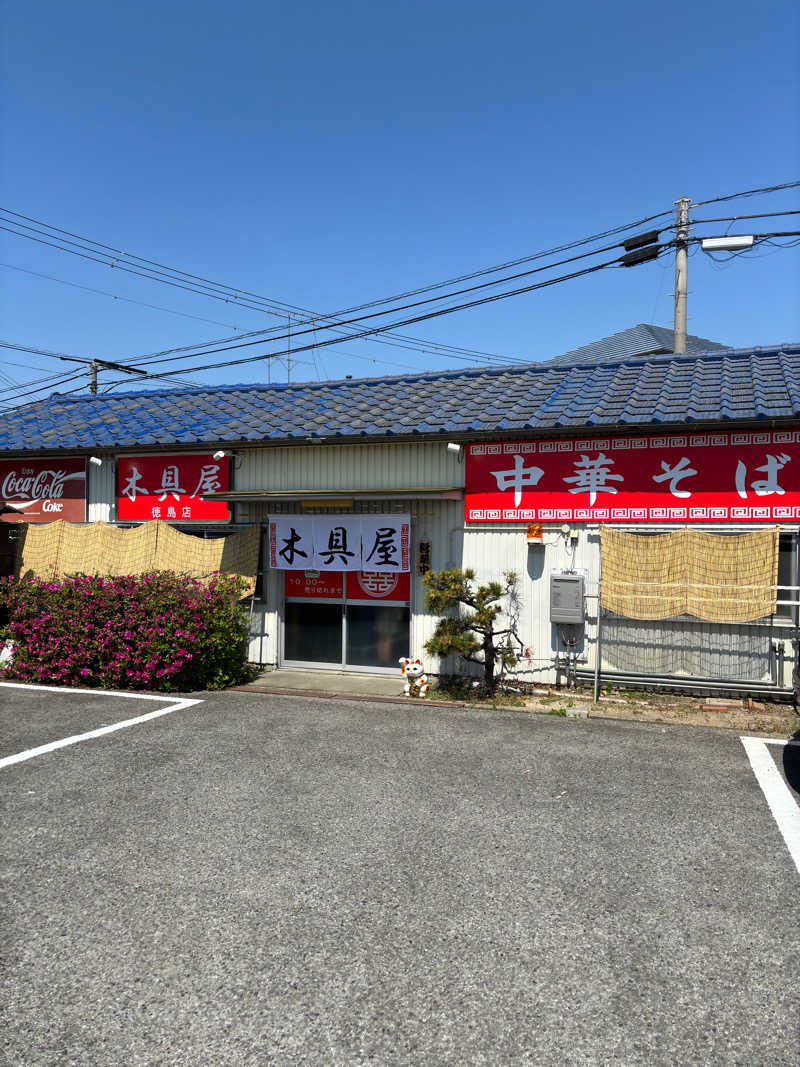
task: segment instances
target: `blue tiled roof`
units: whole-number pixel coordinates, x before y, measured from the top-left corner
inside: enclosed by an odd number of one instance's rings
[[[567,352],[548,361],[549,364],[579,366],[658,354],[672,353],[674,349],[674,330],[650,324],[640,324],[633,327],[574,350]],[[725,351],[727,346],[693,335],[686,335],[686,354],[694,354]]]
[[[211,387],[103,395],[55,396],[0,414],[0,448],[4,451],[79,450],[252,444],[316,440],[372,439],[439,435],[467,437],[503,433],[544,434],[548,432],[760,420],[800,419],[800,343],[774,347],[716,351],[699,356],[663,354],[574,365],[553,361],[541,364],[319,383]]]

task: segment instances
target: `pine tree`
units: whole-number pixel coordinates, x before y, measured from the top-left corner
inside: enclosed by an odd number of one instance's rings
[[[455,568],[436,572],[428,572],[424,577],[426,588],[425,607],[428,612],[445,616],[439,620],[433,636],[425,643],[427,652],[443,657],[454,652],[467,662],[479,664],[483,667],[485,691],[489,694],[495,693],[500,674],[516,665],[522,645],[517,633],[518,599],[517,595],[518,577],[512,572],[503,573],[503,583],[494,580],[478,586],[473,570]],[[498,622],[504,613],[508,624],[498,629]],[[508,603],[505,612],[501,602],[505,599]]]

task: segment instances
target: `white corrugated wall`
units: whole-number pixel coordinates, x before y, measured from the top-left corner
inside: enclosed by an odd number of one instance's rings
[[[114,521],[115,515],[116,483],[115,479],[116,465],[113,460],[105,459],[101,467],[87,461],[87,521],[92,522],[102,521],[108,523]]]
[[[347,490],[464,487],[464,466],[455,453],[449,452],[444,443],[421,442],[417,443],[343,445],[320,444],[247,450],[237,456],[234,466],[234,487],[238,490],[269,490],[314,489],[338,491]]]
[[[550,623],[550,574],[554,571],[572,569],[586,572],[586,623],[584,632],[579,636],[577,649],[581,665],[593,663],[593,651],[596,627],[599,540],[595,531],[577,526],[572,528],[577,534],[576,542],[556,528],[545,528],[542,541],[529,547],[524,526],[508,527],[480,525],[463,529],[463,566],[472,568],[480,582],[501,578],[505,571],[517,573],[520,604],[518,633],[524,647],[522,656],[515,672],[524,681],[552,682],[556,679],[555,658],[558,652],[566,652],[566,647],[560,643],[559,628]]]

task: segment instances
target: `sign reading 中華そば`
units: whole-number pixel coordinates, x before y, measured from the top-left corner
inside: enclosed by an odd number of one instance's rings
[[[118,460],[117,515],[119,521],[157,519],[171,521],[229,521],[229,505],[223,501],[208,501],[201,499],[205,493],[226,492],[229,487],[229,470],[227,457],[217,460],[210,455],[181,455],[125,457]]]
[[[730,432],[471,444],[466,451],[465,514],[466,522],[622,522],[797,521],[800,517],[800,430]]]
[[[269,563],[272,568],[286,570],[305,569],[402,573],[410,570],[410,519],[408,515],[375,515],[363,516],[347,514],[343,515],[308,516],[274,515],[269,517]]]

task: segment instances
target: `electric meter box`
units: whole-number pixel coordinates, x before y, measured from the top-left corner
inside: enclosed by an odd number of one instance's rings
[[[579,574],[550,573],[550,619],[551,623],[568,624],[584,624],[584,576]]]

